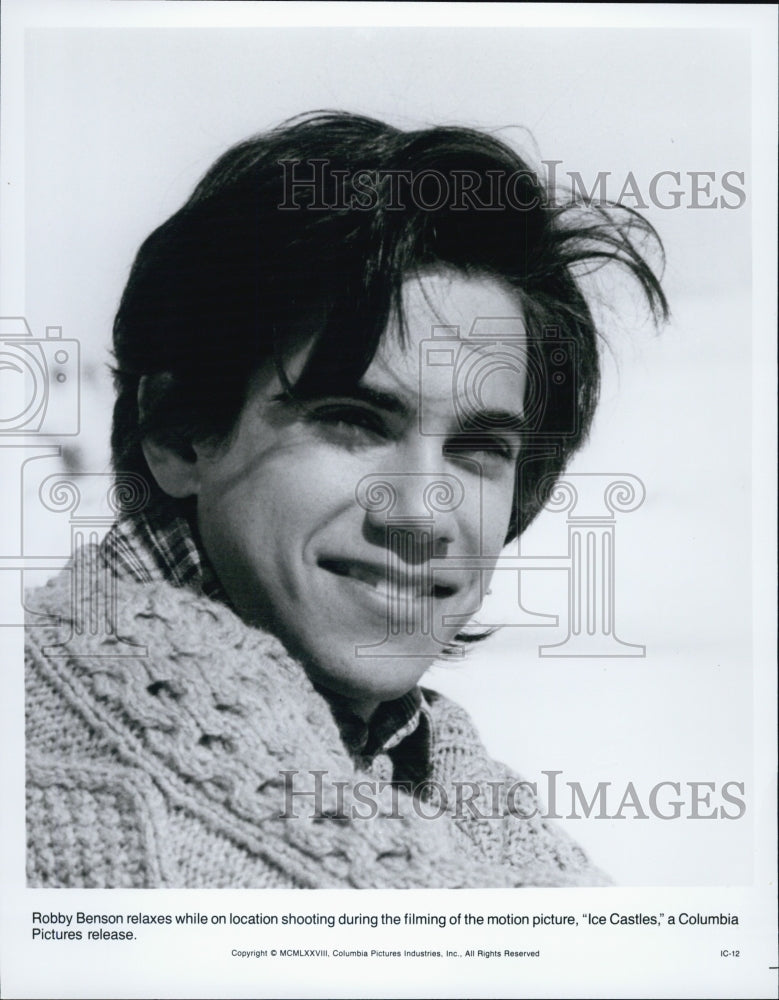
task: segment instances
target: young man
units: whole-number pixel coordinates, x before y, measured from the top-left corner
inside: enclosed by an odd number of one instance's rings
[[[502,547],[530,524],[589,427],[598,390],[597,332],[576,273],[609,260],[629,268],[655,311],[665,311],[664,294],[635,241],[654,234],[633,212],[553,205],[531,169],[506,145],[478,131],[450,127],[404,133],[376,121],[343,114],[306,115],[232,149],[211,168],[182,209],[151,235],[138,253],[114,326],[116,401],[112,442],[118,486],[140,482],[144,503],[128,507],[101,546],[76,553],[74,568],[29,599],[33,612],[61,622],[28,629],[29,880],[34,886],[431,887],[598,884],[603,880],[576,846],[543,818],[527,785],[488,757],[464,711],[418,683],[433,659],[462,650]],[[105,614],[106,628],[73,627],[96,609]],[[83,579],[91,580],[85,608],[75,607]]]

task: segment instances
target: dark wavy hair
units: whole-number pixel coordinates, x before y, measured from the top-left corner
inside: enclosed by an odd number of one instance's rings
[[[663,255],[654,227],[631,209],[612,205],[556,204],[535,173],[511,147],[488,133],[470,128],[445,126],[406,132],[376,120],[345,113],[322,112],[298,117],[229,149],[207,172],[183,207],[145,239],[136,256],[114,324],[115,388],[112,451],[115,472],[143,475],[157,503],[164,499],[143,458],[142,442],[147,436],[187,454],[194,440],[226,438],[243,407],[251,375],[307,330],[315,339],[309,362],[291,391],[309,397],[353,384],[366,372],[392,316],[398,315],[403,330],[402,284],[411,274],[441,266],[502,279],[517,293],[525,318],[535,406],[523,434],[514,509],[507,541],[523,531],[541,509],[559,475],[589,430],[599,390],[598,330],[578,277],[586,270],[614,261],[631,272],[656,318],[668,315],[665,295],[645,252],[651,243]],[[144,400],[139,410],[138,389],[144,376]]]

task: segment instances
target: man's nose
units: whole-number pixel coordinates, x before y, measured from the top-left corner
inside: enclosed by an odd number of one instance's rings
[[[418,557],[428,558],[445,554],[447,547],[455,542],[458,534],[458,514],[465,498],[464,486],[459,477],[450,473],[398,472],[383,472],[365,476],[359,483],[356,490],[357,503],[365,510],[367,523],[375,531],[395,535],[402,533],[407,534],[410,544],[426,550],[417,552]]]

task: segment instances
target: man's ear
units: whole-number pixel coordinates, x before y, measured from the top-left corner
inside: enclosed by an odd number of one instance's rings
[[[142,444],[143,452],[150,470],[160,488],[172,498],[182,499],[198,494],[200,487],[200,468],[198,458],[194,450],[191,450],[191,458],[181,453],[171,446],[159,443],[148,437]]]
[[[194,449],[177,448],[171,444],[166,444],[147,436],[142,443],[142,449],[148,466],[158,485],[166,494],[177,499],[182,499],[199,493],[200,484],[198,457]],[[166,391],[170,390],[173,376],[168,373],[156,373],[140,379],[137,396],[139,415],[141,421],[157,404]]]

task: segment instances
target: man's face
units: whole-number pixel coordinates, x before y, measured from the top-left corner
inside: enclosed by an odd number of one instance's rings
[[[511,426],[521,418],[524,381],[523,347],[521,322],[513,328],[519,338],[506,351],[504,318],[520,316],[520,303],[508,287],[490,277],[467,277],[455,271],[436,271],[403,285],[408,339],[403,347],[393,323],[355,391],[300,403],[289,400],[273,368],[257,374],[232,437],[220,448],[198,447],[197,512],[204,547],[229,598],[244,621],[272,629],[303,662],[314,681],[350,699],[365,717],[378,704],[411,690],[442,647],[478,609],[508,528],[514,494],[518,436]],[[310,351],[310,343],[287,360],[286,370],[293,384]],[[427,345],[433,326],[457,326],[438,344]],[[490,319],[499,317],[503,344],[489,341]],[[489,557],[479,568],[458,566],[458,557]],[[479,340],[468,336],[477,317]]]

